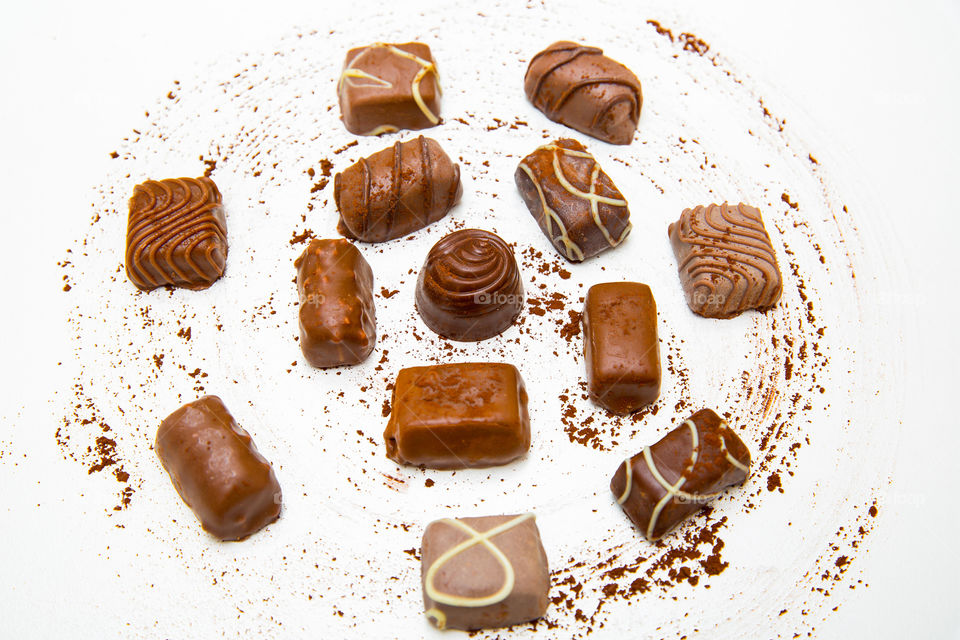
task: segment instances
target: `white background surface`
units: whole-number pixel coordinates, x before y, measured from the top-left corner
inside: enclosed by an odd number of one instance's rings
[[[903,437],[882,527],[871,536],[869,553],[858,559],[871,587],[857,591],[815,634],[820,637],[960,637],[955,580],[960,561],[951,530],[960,524],[952,497],[958,424],[949,404],[956,376],[958,295],[953,274],[958,212],[953,192],[958,170],[960,87],[958,76],[960,8],[951,2],[914,4],[909,11],[891,4],[865,8],[813,1],[775,9],[761,2],[685,3],[674,9],[674,19],[794,103],[833,145],[821,153],[834,172],[871,194],[878,210],[857,212],[861,229],[875,224],[904,271],[906,286],[885,293],[910,308],[903,331],[908,361],[902,388],[905,404]],[[75,207],[102,178],[109,161],[105,155],[161,90],[215,56],[268,46],[293,25],[324,28],[327,15],[322,6],[300,7],[248,3],[218,9],[173,3],[139,9],[120,3],[109,5],[21,5],[7,11],[2,27],[1,169],[6,246],[0,257],[4,274],[2,430],[0,440],[9,442],[39,431],[49,443],[48,400],[51,389],[69,386],[53,363],[70,351],[56,296],[60,275],[55,262],[90,214]],[[17,472],[18,486],[1,483],[0,532],[9,544],[0,551],[0,563],[19,554],[18,545],[32,539],[51,544],[70,537],[72,512],[57,508],[62,487],[38,474],[33,485]],[[24,590],[0,578],[0,610],[8,620],[44,613],[88,586],[70,567],[47,567],[42,544],[28,549],[37,561],[36,588]],[[122,606],[122,594],[104,593],[104,608]],[[657,17],[656,7],[638,11],[638,18]],[[863,425],[863,438],[886,437]],[[611,20],[600,12],[589,12],[585,20]],[[884,344],[875,345],[882,362]]]

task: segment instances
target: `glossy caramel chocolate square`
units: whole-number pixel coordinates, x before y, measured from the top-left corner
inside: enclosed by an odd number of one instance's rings
[[[517,369],[510,364],[494,363],[460,363],[406,368],[398,374],[392,398],[392,412],[384,434],[388,457],[400,463],[424,466],[437,469],[452,469],[501,465],[524,455],[530,447],[530,428],[525,385]]]

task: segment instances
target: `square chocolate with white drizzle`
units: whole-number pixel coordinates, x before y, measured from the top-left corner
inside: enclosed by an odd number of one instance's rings
[[[751,456],[746,446],[735,432],[713,410],[705,409],[696,413],[656,443],[621,463],[610,483],[611,491],[627,515],[646,538],[652,541],[658,539],[687,517],[698,511],[727,488],[744,482],[749,475]]]
[[[561,254],[572,262],[579,262],[619,245],[631,231],[627,201],[598,163],[582,144],[572,139],[558,139],[552,143],[540,147],[521,161],[515,173],[515,181],[525,203],[543,232]]]
[[[368,46],[351,49],[348,53],[338,85],[338,96],[343,122],[350,132],[359,135],[377,135],[398,131],[402,129],[417,130],[434,126],[440,123],[440,100],[441,92],[437,68],[427,45],[415,42],[402,44],[375,43]]]
[[[459,518],[446,518],[432,522],[424,532],[421,551],[424,604],[427,617],[437,628],[469,630],[503,627],[533,620],[543,616],[548,605],[549,573],[547,560],[533,514]]]

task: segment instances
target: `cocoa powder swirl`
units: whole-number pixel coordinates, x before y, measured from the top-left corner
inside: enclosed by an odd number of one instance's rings
[[[476,229],[463,229],[445,236],[429,252],[418,280],[416,295],[417,308],[426,325],[441,336],[460,341],[478,341],[497,335],[509,327],[520,313],[524,299],[522,282],[513,252],[503,239],[493,233]]]
[[[125,263],[128,277],[140,290],[149,290],[166,285],[170,285],[193,289],[207,288],[223,274],[227,255],[226,228],[221,195],[213,181],[206,177],[148,181],[136,186],[129,202],[129,211]]]

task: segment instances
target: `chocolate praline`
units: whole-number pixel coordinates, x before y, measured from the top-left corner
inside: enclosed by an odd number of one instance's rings
[[[416,292],[416,307],[425,324],[441,336],[457,341],[479,341],[498,335],[509,327],[520,313],[524,300],[523,286],[513,252],[503,239],[491,232],[475,229],[463,229],[445,236],[429,252],[419,277]]]

